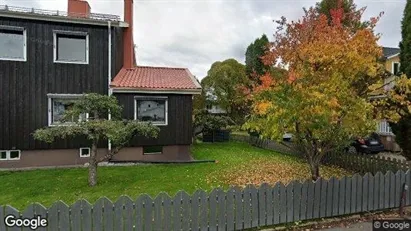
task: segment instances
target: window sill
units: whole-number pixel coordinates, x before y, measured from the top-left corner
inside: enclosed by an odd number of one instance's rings
[[[25,62],[28,60],[24,59],[20,59],[14,58],[16,59],[10,58],[0,58],[0,61],[12,61],[21,62]]]
[[[90,64],[88,62],[84,62],[68,61],[62,61],[54,60],[54,63],[65,64],[75,64],[86,65]]]
[[[157,152],[153,153],[143,153],[143,155],[161,155],[164,153],[160,152]]]

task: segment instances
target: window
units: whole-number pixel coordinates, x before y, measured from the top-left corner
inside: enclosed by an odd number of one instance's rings
[[[80,157],[90,157],[90,148],[80,148]]]
[[[139,121],[147,122],[151,122],[155,125],[167,125],[168,121],[167,117],[168,111],[167,113],[168,102],[167,97],[135,97],[135,119]]]
[[[382,120],[382,122],[381,120],[377,126],[377,132],[380,133],[387,134],[391,134],[392,132],[392,130],[390,126],[389,127],[389,122],[385,121],[387,120]]]
[[[16,27],[0,26],[0,60],[24,61],[26,61],[26,31],[24,28]]]
[[[70,95],[54,94],[50,94],[48,95],[49,99],[49,126],[68,125],[72,124],[78,121],[83,121],[88,119],[88,113],[84,113],[79,116],[79,118],[65,118],[65,112],[71,109],[73,106],[76,100],[77,100],[83,95]]]
[[[88,64],[89,59],[88,54],[89,37],[87,33],[83,32],[74,32],[58,31],[54,31],[54,62],[61,63]]]
[[[400,69],[400,63],[396,62],[393,62],[392,67],[392,72],[394,75],[398,75],[400,70],[399,67]]]
[[[21,152],[20,150],[4,150],[0,151],[0,161],[7,160],[20,160],[20,156]]]
[[[144,156],[145,155],[149,155],[162,154],[162,152],[163,146],[146,146],[148,147],[143,147]]]

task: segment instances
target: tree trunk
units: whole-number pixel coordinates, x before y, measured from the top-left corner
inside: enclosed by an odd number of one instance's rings
[[[310,164],[310,169],[313,182],[314,181],[315,181],[319,178],[320,178],[319,168],[319,164],[313,161],[310,161],[309,166]]]
[[[98,165],[97,158],[97,142],[93,142],[91,150],[90,158],[89,163],[89,176],[88,180],[89,186],[93,187],[94,186],[97,184],[97,163]]]

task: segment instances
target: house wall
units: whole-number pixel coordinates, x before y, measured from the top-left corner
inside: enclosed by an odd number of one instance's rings
[[[87,146],[88,142],[84,139],[78,138],[67,140],[59,140],[50,145],[33,139],[32,134],[36,129],[48,126],[48,93],[65,94],[80,94],[93,92],[107,95],[108,89],[108,27],[30,20],[0,17],[0,25],[25,27],[27,35],[27,61],[6,61],[0,60],[0,86],[2,86],[0,93],[0,150],[18,149],[22,150],[47,149],[60,149],[77,148]],[[88,32],[89,36],[89,64],[66,64],[53,62],[53,30],[76,31]],[[122,65],[122,28],[112,28],[112,76],[114,77]],[[106,146],[106,142],[102,142],[102,146]]]
[[[168,125],[164,126],[159,126],[160,132],[157,138],[135,137],[130,143],[131,147],[149,146],[156,145],[190,145],[192,142],[192,95],[182,95],[171,94],[167,95],[152,95],[155,96],[168,96]],[[120,105],[123,106],[123,118],[134,120],[134,96],[150,96],[150,95],[126,93],[114,93],[118,100]]]
[[[395,56],[395,57],[388,59],[385,61],[385,69],[388,71],[392,72],[392,63],[395,62],[400,62],[399,56]]]

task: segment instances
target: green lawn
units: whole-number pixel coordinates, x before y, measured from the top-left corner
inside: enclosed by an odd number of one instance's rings
[[[203,143],[194,145],[192,150],[194,158],[200,160],[215,159],[218,163],[178,164],[144,165],[121,167],[99,167],[98,174],[98,186],[91,188],[87,186],[87,168],[39,170],[16,172],[0,172],[0,205],[8,204],[20,209],[33,202],[39,202],[46,206],[50,206],[55,200],[62,200],[69,204],[81,198],[85,198],[91,202],[93,202],[104,195],[113,200],[122,195],[128,195],[135,199],[139,194],[145,193],[154,196],[163,191],[173,195],[181,189],[191,193],[198,189],[210,190],[215,187],[227,187],[231,185],[238,185],[243,186],[248,183],[259,184],[263,182],[273,183],[280,181],[286,183],[294,179],[301,180],[309,178],[309,171],[306,163],[296,158],[256,148],[244,143],[230,142],[231,143],[207,144]],[[320,172],[324,177],[350,175],[347,171],[337,168],[323,167]]]

